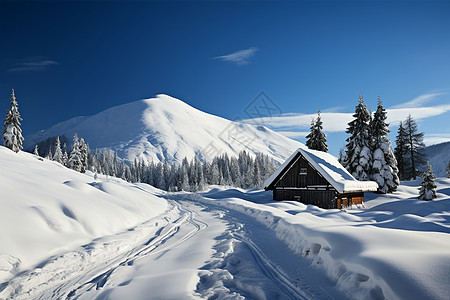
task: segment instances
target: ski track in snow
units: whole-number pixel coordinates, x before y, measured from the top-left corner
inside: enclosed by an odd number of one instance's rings
[[[9,282],[0,287],[0,298],[29,299],[50,299],[63,298],[76,299],[82,292],[94,289],[98,290],[102,288],[116,269],[121,267],[133,265],[134,261],[144,256],[157,254],[163,251],[167,251],[170,247],[174,247],[193,237],[197,232],[207,227],[208,225],[194,218],[194,212],[183,208],[175,202],[171,200],[172,207],[163,218],[155,218],[115,236],[109,236],[97,239],[75,251],[66,253],[49,259],[32,269],[21,273]],[[194,228],[186,234],[177,238],[175,242],[168,247],[162,247],[165,243],[176,235],[181,227],[190,223]],[[128,242],[134,242],[138,245],[133,247]]]
[[[241,220],[236,217],[234,212],[202,203],[197,203],[172,194],[166,198],[170,206],[166,213],[119,234],[99,238],[75,250],[48,259],[32,269],[22,272],[0,287],[0,299],[64,299],[109,298],[110,293],[102,293],[107,285],[110,292],[115,286],[126,286],[130,281],[110,283],[111,279],[123,268],[131,267],[139,260],[145,257],[160,255],[195,237],[197,233],[207,228],[208,224],[202,221],[202,213],[212,213],[226,222],[231,230],[222,234],[222,242],[227,244],[226,254],[221,253],[215,264],[206,265],[200,272],[227,272],[225,265],[239,265],[241,259],[231,260],[232,254],[238,257],[245,257],[245,251],[252,262],[250,270],[256,274],[254,279],[240,278],[238,273],[248,268],[247,264],[238,271],[234,270],[225,290],[218,288],[202,288],[202,277],[200,273],[196,293],[191,296],[196,298],[213,294],[219,299],[225,297],[253,299],[271,299],[265,294],[272,293],[279,299],[310,299],[310,296],[298,288],[279,266],[270,260],[252,239]],[[218,260],[222,267],[217,270]],[[316,290],[313,295],[319,296]],[[243,244],[239,248],[236,244]],[[216,277],[214,280],[222,281]]]

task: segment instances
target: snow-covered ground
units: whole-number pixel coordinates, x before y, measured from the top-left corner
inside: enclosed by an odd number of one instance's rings
[[[15,153],[0,146],[0,299],[95,299],[188,299],[205,298],[228,299],[447,299],[450,292],[450,179],[438,179],[438,198],[431,202],[417,200],[419,181],[403,183],[398,192],[388,196],[366,193],[366,208],[343,211],[323,209],[295,202],[272,202],[270,192],[220,187],[214,187],[202,193],[166,193],[144,184],[130,184],[119,179],[100,176],[96,181],[91,174],[79,174],[47,160],[41,161],[32,155],[23,152]]]

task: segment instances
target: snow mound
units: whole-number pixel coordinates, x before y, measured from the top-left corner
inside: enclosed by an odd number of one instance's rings
[[[75,131],[89,143],[91,149],[110,149],[116,151],[120,157],[132,161],[137,157],[144,160],[157,162],[161,161],[180,162],[185,156],[190,160],[196,156],[205,161],[224,153],[235,156],[242,150],[252,153],[264,153],[280,162],[284,161],[294,150],[304,146],[298,142],[285,137],[265,127],[239,123],[235,122],[197,110],[182,101],[166,95],[159,95],[155,98],[142,100],[114,107],[89,117],[79,117],[63,122],[25,138],[24,148],[31,150],[38,142],[57,135],[65,135],[70,141]]]
[[[94,181],[92,174],[81,174],[66,168],[56,162],[45,160],[39,160],[36,156],[23,152],[15,153],[0,145],[0,191],[0,228],[0,282],[40,262],[44,259],[88,242],[98,237],[120,232],[165,212],[167,208],[167,202],[160,198],[119,179],[102,177]]]

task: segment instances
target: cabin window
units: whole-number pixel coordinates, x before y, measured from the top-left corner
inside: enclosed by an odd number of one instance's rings
[[[302,176],[307,175],[307,168],[300,168],[300,172],[299,175],[304,175]]]

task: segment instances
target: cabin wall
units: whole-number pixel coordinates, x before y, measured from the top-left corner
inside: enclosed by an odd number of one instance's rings
[[[285,189],[275,188],[273,191],[273,196],[274,200],[280,201],[285,200],[292,200],[301,202],[307,204],[312,204],[322,208],[329,209],[337,208],[337,195],[336,191],[330,190],[305,190]]]
[[[292,166],[280,179],[275,185],[275,187],[297,187],[295,188],[304,187],[318,185],[327,186],[331,186],[299,153],[294,160],[295,162]],[[302,169],[306,169],[306,173],[302,172],[303,175],[300,176]]]
[[[273,195],[274,200],[293,200],[308,204],[312,204],[322,208],[328,209],[337,208],[337,192],[300,154],[294,159],[294,162],[290,169],[278,180],[274,186]]]

